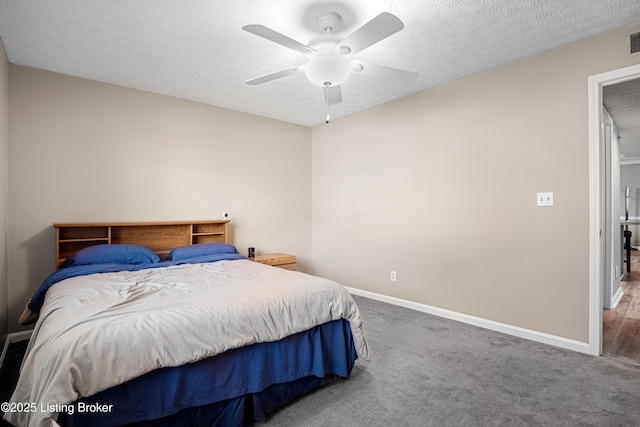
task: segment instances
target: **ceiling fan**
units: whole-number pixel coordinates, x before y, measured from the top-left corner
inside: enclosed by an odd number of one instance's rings
[[[258,85],[302,71],[311,82],[323,88],[327,111],[329,105],[342,102],[342,93],[340,85],[346,81],[352,72],[384,82],[411,84],[417,80],[418,73],[366,62],[356,59],[354,55],[403,29],[404,25],[400,19],[390,13],[384,12],[378,15],[345,38],[333,33],[342,19],[338,13],[329,11],[321,13],[317,20],[323,33],[314,37],[305,44],[301,43],[267,27],[257,24],[245,25],[241,29],[306,55],[309,60],[304,64],[288,69],[264,75],[245,81],[250,85]],[[329,121],[329,114],[327,113],[327,124]]]

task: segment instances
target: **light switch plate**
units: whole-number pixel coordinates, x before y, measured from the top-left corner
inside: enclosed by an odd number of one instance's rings
[[[540,192],[538,193],[537,194],[537,206],[553,206],[554,202],[553,201],[553,192]]]

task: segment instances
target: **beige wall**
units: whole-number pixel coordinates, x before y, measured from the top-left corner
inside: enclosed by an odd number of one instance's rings
[[[587,76],[640,62],[640,57],[627,57],[626,37],[636,26],[585,40],[448,84],[312,129],[312,252],[314,273],[336,279],[352,287],[583,342],[588,342],[589,288],[589,164]],[[554,191],[555,205],[550,208],[536,207],[536,192]],[[390,282],[390,270],[397,271],[397,282]]]
[[[247,246],[255,246],[258,253],[279,251],[297,254],[300,268],[307,269],[310,262],[311,174],[310,146],[311,132],[309,128],[196,103],[18,66],[12,65],[9,83],[10,155],[9,184],[9,312],[11,329],[19,329],[16,320],[24,304],[39,284],[54,269],[54,239],[53,222],[82,221],[124,221],[214,219],[229,211],[232,222],[231,239],[245,255]]]
[[[7,315],[8,307],[8,292],[7,288],[8,284],[7,263],[7,234],[8,220],[7,216],[8,206],[8,149],[9,141],[8,118],[8,94],[9,66],[1,39],[0,39],[0,341],[0,346],[4,345],[5,337],[8,331],[8,319]]]

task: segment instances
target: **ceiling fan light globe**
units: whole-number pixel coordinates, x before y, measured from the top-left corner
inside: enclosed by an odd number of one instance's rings
[[[337,86],[346,81],[350,74],[351,70],[351,66],[346,59],[338,55],[321,55],[313,55],[311,59],[306,65],[304,70],[307,77],[311,82],[319,86]]]

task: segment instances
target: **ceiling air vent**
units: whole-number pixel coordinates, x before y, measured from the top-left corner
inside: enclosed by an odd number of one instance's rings
[[[631,34],[629,37],[630,53],[633,54],[639,52],[640,52],[640,32],[636,32],[638,33]]]

